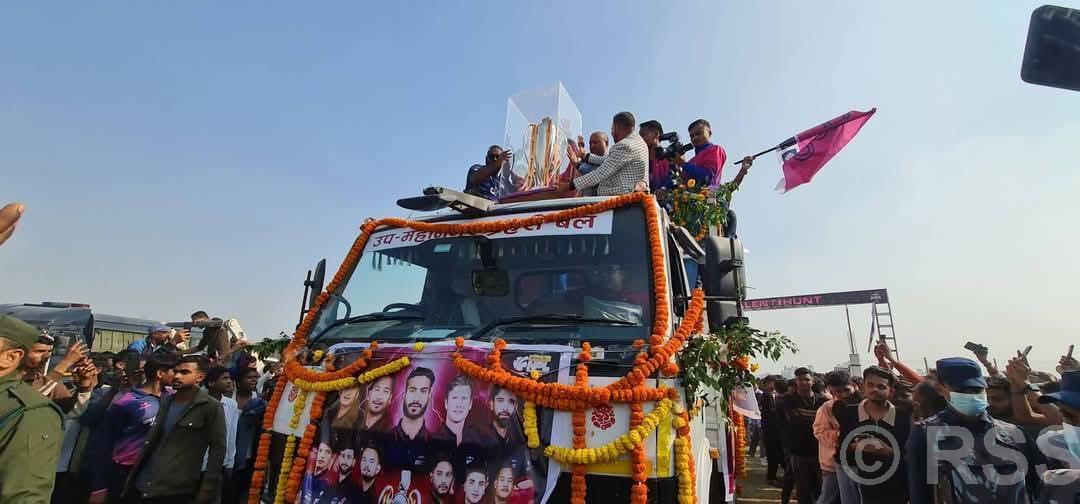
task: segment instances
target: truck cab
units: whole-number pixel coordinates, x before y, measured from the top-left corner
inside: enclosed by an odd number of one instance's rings
[[[635,358],[651,344],[671,338],[690,309],[693,288],[704,285],[706,310],[697,310],[704,328],[741,318],[741,247],[736,240],[712,235],[700,243],[671,221],[652,197],[642,194],[616,199],[591,197],[497,204],[443,188],[429,188],[422,197],[399,200],[402,207],[425,212],[413,222],[385,219],[367,228],[322,296],[312,296],[313,305],[297,334],[303,356],[320,349],[336,355],[357,354],[356,348],[378,341],[378,348],[411,346],[448,357],[454,347],[484,350],[503,346],[521,356],[506,368],[529,377],[529,366],[517,369],[517,361],[530,362],[538,352],[561,352],[566,358],[544,368],[553,383],[572,384],[575,366],[585,364],[589,387],[612,386],[634,368]],[[733,486],[726,454],[730,444],[723,411],[684,394],[678,375],[650,374],[644,385],[677,390],[676,409],[690,410],[690,454],[695,466],[694,492],[699,502],[725,502],[733,499]],[[528,502],[568,502],[573,499],[570,467],[546,463],[544,446],[569,444],[570,411],[539,407],[539,449],[530,450],[532,480]],[[647,481],[649,502],[676,502],[680,491],[673,445],[676,434],[669,422],[663,422],[643,441],[650,470]],[[605,463],[588,464],[585,479],[587,502],[630,502],[633,468],[628,455]],[[627,431],[631,405],[613,401],[586,409],[588,446],[603,446]],[[287,424],[293,409],[302,417],[303,404],[292,404],[297,394],[291,377],[276,415],[266,495],[274,495],[279,467],[287,435],[302,432]],[[295,498],[319,500],[302,483]],[[498,419],[475,415],[475,405],[469,421],[497,423]],[[419,468],[409,475],[410,486],[427,473]],[[311,362],[310,370],[326,371],[325,363]],[[365,404],[368,392],[361,384],[359,403]],[[590,359],[575,358],[583,348],[589,349]],[[436,371],[434,390],[445,379]],[[322,433],[327,424],[322,424],[316,439],[330,438]],[[651,403],[643,407],[646,415],[657,406]],[[450,415],[436,410],[435,421]],[[488,470],[489,480],[500,476],[495,470]],[[688,268],[701,277],[687,278]],[[348,364],[338,358],[334,369]],[[469,476],[454,467],[460,479]]]

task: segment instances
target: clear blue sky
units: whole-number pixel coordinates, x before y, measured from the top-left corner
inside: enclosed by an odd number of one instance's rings
[[[714,2],[673,6],[640,2],[468,2],[467,9],[443,3],[349,3],[192,2],[181,4],[69,5],[7,4],[0,13],[0,201],[22,200],[29,208],[17,236],[0,250],[0,301],[87,301],[104,312],[176,320],[199,308],[238,318],[256,338],[292,329],[296,321],[303,272],[322,256],[336,267],[365,217],[402,214],[393,201],[431,184],[458,186],[489,144],[501,141],[507,96],[521,90],[561,79],[583,113],[585,129],[607,129],[611,114],[623,109],[681,130],[694,118],[706,117],[731,157],[758,151],[800,130],[851,109],[880,108],[861,134],[809,185],[782,196],[771,192],[780,174],[775,158],[759,160],[736,200],[755,296],[885,287],[893,297],[901,356],[913,361],[959,354],[966,339],[987,343],[998,357],[1031,342],[1035,364],[1047,365],[1078,337],[1074,286],[1080,278],[1075,252],[1080,240],[1076,139],[1080,137],[1080,93],[1030,86],[1018,79],[1029,14],[1039,2],[898,4],[765,2],[732,6]],[[765,314],[753,319],[756,326],[783,330],[804,346],[797,362],[829,368],[847,357],[842,309]],[[860,346],[865,344],[869,314],[853,310]]]

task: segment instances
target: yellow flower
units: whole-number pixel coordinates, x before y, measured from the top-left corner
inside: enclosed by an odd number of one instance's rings
[[[413,347],[416,352],[419,352],[423,351],[424,347],[425,346],[423,342],[416,342]]]
[[[535,404],[531,402],[526,402],[524,410],[524,425],[527,438],[527,446],[530,448],[538,448],[540,444],[537,426],[537,414]]]
[[[696,186],[696,179],[691,178],[686,182],[686,186],[689,188],[692,188]]]
[[[658,426],[660,421],[668,416],[671,411],[672,403],[670,399],[664,399],[657,403],[653,411],[649,413],[639,426],[620,436],[611,442],[601,447],[573,449],[555,446],[548,446],[545,450],[545,455],[560,462],[572,464],[592,463],[603,463],[610,462],[634,449],[638,444],[643,443],[652,432]]]
[[[759,363],[755,362],[750,365],[750,371],[753,372],[757,372],[760,368],[760,367]]]
[[[277,487],[275,491],[274,504],[283,504],[285,500],[285,495],[287,490],[289,473],[292,467],[293,457],[296,447],[296,437],[290,434],[287,438],[285,448],[283,454],[283,458],[277,483]]]

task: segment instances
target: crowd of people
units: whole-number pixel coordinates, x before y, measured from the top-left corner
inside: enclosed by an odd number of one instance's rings
[[[990,361],[986,347],[972,344],[976,359],[960,357],[942,359],[924,376],[896,359],[883,342],[874,349],[878,362],[855,377],[842,369],[819,375],[804,367],[795,370],[793,380],[770,374],[759,381],[757,397],[761,420],[747,420],[750,457],[760,456],[769,484],[782,488],[781,499],[786,504],[795,498],[800,504],[905,503],[1045,503],[1072,504],[1080,502],[1080,366],[1070,350],[1061,357],[1055,373],[1032,371],[1025,351],[1018,351],[1003,371]]]
[[[712,127],[706,119],[698,119],[690,123],[687,130],[695,156],[684,161],[682,149],[669,150],[662,147],[663,127],[659,121],[651,120],[638,124],[631,112],[618,112],[613,118],[609,137],[607,133],[595,131],[589,137],[587,146],[583,137],[579,137],[577,143],[569,142],[567,150],[569,163],[551,190],[531,198],[586,196],[613,196],[637,191],[652,192],[671,188],[676,175],[685,183],[692,179],[698,188],[720,185],[722,170],[728,156],[723,148],[712,141]],[[465,189],[466,193],[496,201],[516,198],[500,180],[501,173],[511,160],[513,153],[507,148],[493,144],[487,151],[484,163],[473,165],[468,171]],[[738,186],[753,162],[752,156],[741,160],[741,170],[733,180]]]
[[[89,353],[81,342],[72,343],[65,355],[44,372],[55,342],[49,334],[10,316],[0,316],[0,475],[0,502],[111,503],[131,502],[246,503],[257,445],[269,396],[280,373],[280,366],[272,361],[260,372],[255,358],[245,351],[217,352],[206,350],[217,336],[212,328],[205,330],[201,344],[186,348],[191,332],[158,325],[151,327],[147,335],[119,353]],[[192,320],[209,317],[198,311]],[[64,384],[69,375],[73,390]]]

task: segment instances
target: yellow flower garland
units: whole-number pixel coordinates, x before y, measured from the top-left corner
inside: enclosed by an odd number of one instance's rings
[[[306,404],[306,402],[309,391],[301,388],[295,401],[293,407],[293,413],[289,423],[290,429],[294,430],[298,428],[301,417]]]
[[[293,465],[293,455],[295,451],[297,438],[291,432],[287,438],[282,462],[279,473],[275,495],[274,504],[284,504],[288,486],[289,475]],[[298,427],[303,412],[306,406],[307,398],[309,391],[305,389],[301,388],[293,405],[293,412],[289,424],[290,430],[294,430]]]
[[[693,482],[690,471],[690,442],[687,436],[678,436],[674,443],[678,490],[677,499],[680,504],[693,504],[695,497],[695,490],[692,486]],[[677,422],[682,418],[676,417]],[[684,426],[686,422],[682,422]]]
[[[365,384],[376,380],[384,376],[395,373],[410,365],[410,359],[406,356],[395,360],[377,368],[365,372],[356,377],[348,377],[335,380],[320,382],[312,382],[301,379],[294,380],[294,385],[304,391],[328,392],[344,390],[361,384]]]
[[[288,477],[292,468],[293,454],[296,447],[296,437],[290,434],[287,438],[282,461],[279,472],[274,500],[274,504],[284,504],[288,483]]]
[[[671,399],[662,399],[656,406],[652,412],[647,415],[639,426],[630,430],[609,443],[600,447],[575,449],[550,445],[545,450],[545,455],[562,463],[577,464],[590,464],[610,462],[633,449],[635,445],[642,443],[671,411],[672,403]]]
[[[526,401],[524,408],[524,426],[527,439],[527,444],[528,448],[538,448],[540,445],[536,407],[535,403],[531,401]],[[540,375],[539,371],[534,370],[529,374],[533,380],[537,380]]]

